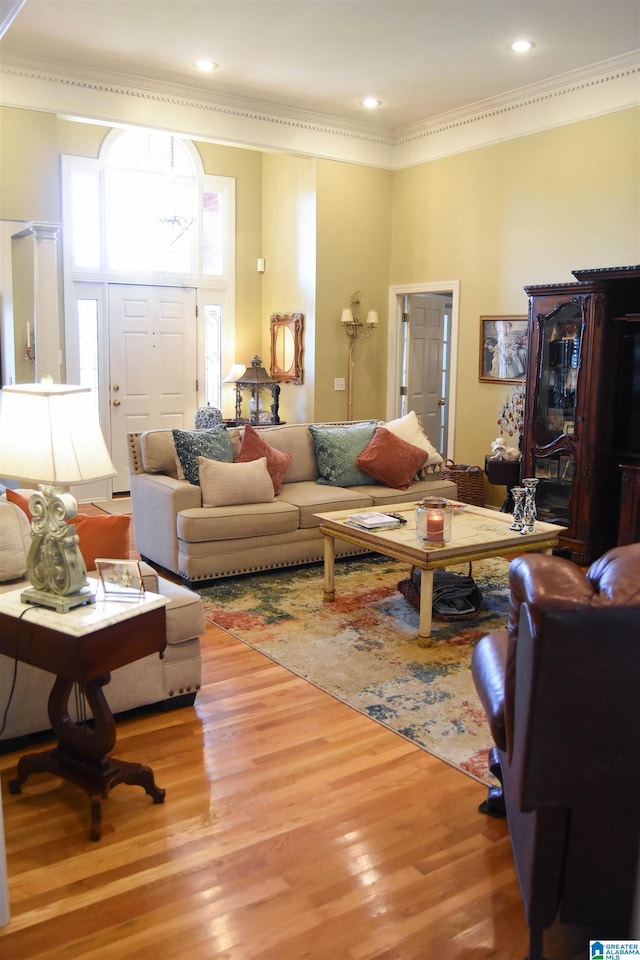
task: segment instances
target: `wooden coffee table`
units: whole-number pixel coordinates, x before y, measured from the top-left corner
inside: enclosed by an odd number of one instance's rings
[[[508,529],[513,519],[511,515],[492,510],[451,501],[454,506],[451,541],[441,548],[416,539],[415,502],[388,505],[387,512],[400,513],[407,518],[407,523],[391,530],[366,531],[347,524],[348,518],[355,510],[345,510],[317,515],[324,538],[324,599],[330,601],[335,600],[335,539],[345,541],[417,567],[422,571],[420,601],[419,637],[428,639],[432,629],[433,573],[435,569],[488,558],[514,556],[527,552],[550,552],[558,543],[559,527],[536,520],[534,534],[524,534]],[[371,508],[371,512],[385,512],[385,508]]]

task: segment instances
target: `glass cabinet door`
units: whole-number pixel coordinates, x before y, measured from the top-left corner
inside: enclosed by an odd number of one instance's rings
[[[584,324],[583,312],[579,304],[566,303],[542,319],[540,331],[540,360],[538,394],[534,427],[534,441],[537,446],[546,446],[562,436],[575,436],[576,390]]]
[[[571,526],[571,501],[572,483],[575,472],[575,460],[572,449],[564,448],[546,456],[535,456],[534,461],[534,475],[539,481],[536,490],[536,504],[538,517],[546,522],[556,522],[562,525]]]
[[[570,301],[562,304],[545,316],[539,317],[539,357],[537,393],[533,426],[533,438],[535,449],[532,463],[534,476],[540,479],[535,493],[539,518],[571,527],[571,496],[576,467],[574,445],[576,434],[577,386],[584,330],[583,303]]]

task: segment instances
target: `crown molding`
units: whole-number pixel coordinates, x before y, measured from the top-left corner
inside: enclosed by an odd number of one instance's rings
[[[555,77],[546,82],[527,86],[498,97],[490,98],[406,128],[394,143],[394,168],[398,169],[503,141],[532,134],[640,105],[640,50]]]
[[[201,90],[131,77],[99,75],[87,69],[82,76],[75,76],[54,61],[34,63],[4,54],[0,66],[3,105],[49,112],[65,117],[115,126],[134,125],[165,129],[195,139],[276,152],[287,152],[391,169],[398,169],[640,105],[640,50],[625,55],[527,87],[394,131],[357,124],[346,126],[334,117],[290,109],[278,104],[216,96],[215,101],[204,97]]]

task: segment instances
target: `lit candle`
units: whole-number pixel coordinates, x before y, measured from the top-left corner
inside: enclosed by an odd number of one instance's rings
[[[442,542],[444,538],[444,517],[443,513],[438,511],[428,510],[426,518],[426,540],[429,542]]]

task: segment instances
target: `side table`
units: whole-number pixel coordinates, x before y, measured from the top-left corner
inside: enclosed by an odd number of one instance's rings
[[[0,653],[52,673],[56,676],[48,702],[49,719],[58,742],[54,749],[25,755],[18,762],[16,778],[9,782],[10,793],[20,794],[23,784],[32,773],[48,772],[81,786],[89,796],[91,811],[90,839],[99,840],[101,836],[101,802],[118,783],[140,785],[156,804],[164,801],[165,791],[156,786],[152,770],[142,764],[119,760],[109,755],[116,742],[116,724],[102,689],[109,681],[111,671],[155,652],[161,654],[166,645],[166,598],[152,593],[144,594],[139,600],[125,601],[101,600],[65,613],[21,603],[22,588],[0,595]],[[68,702],[74,683],[81,685],[93,716],[93,727],[75,724],[69,717]]]
[[[485,456],[485,473],[489,482],[493,485],[502,485],[507,487],[507,494],[501,508],[501,512],[512,513],[513,511],[514,503],[511,491],[513,487],[519,484],[522,460],[513,461],[505,460],[494,460]]]

